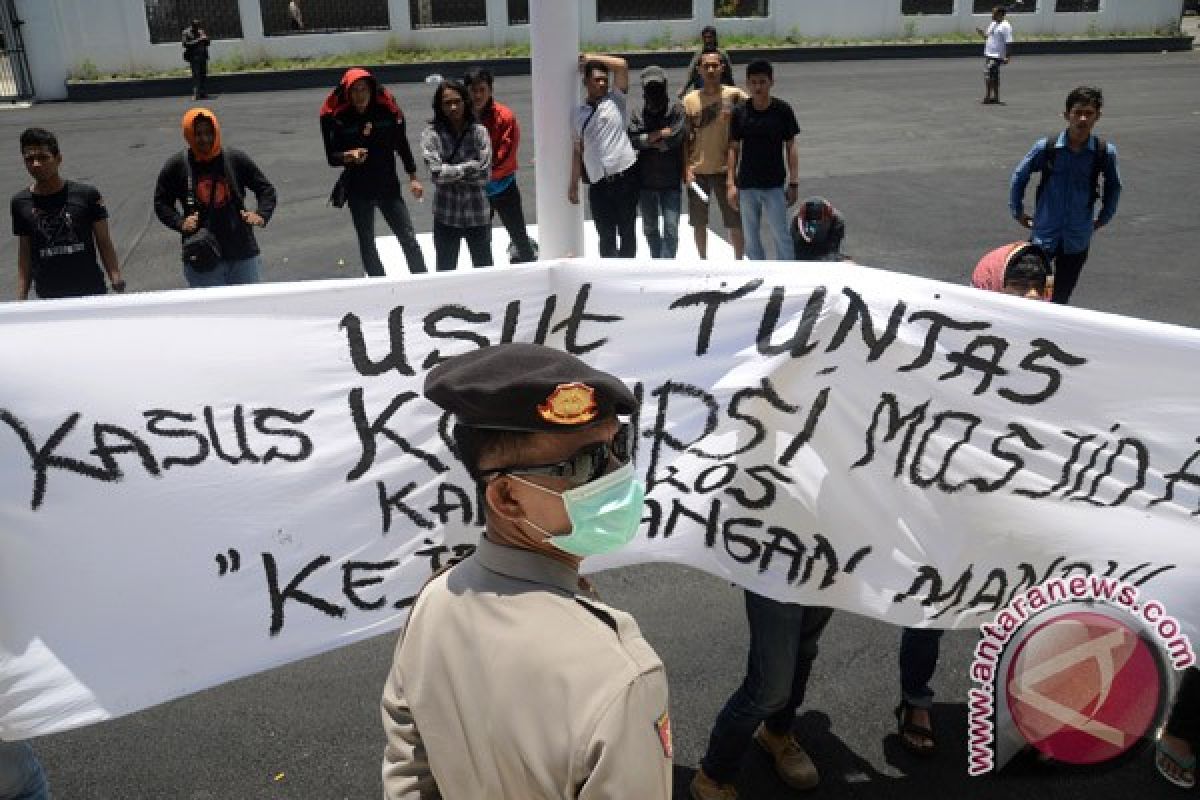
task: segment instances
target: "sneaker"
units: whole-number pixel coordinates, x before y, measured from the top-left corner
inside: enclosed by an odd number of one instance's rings
[[[698,769],[690,785],[690,795],[693,800],[737,800],[738,796],[734,787],[730,784],[719,784],[709,777],[702,769]]]
[[[819,775],[814,763],[806,752],[791,735],[782,740],[768,735],[764,725],[760,725],[754,735],[754,741],[772,757],[778,775],[783,782],[792,788],[800,790],[813,789],[819,782]]]

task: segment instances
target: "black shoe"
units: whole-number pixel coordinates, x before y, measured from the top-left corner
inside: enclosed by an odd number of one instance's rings
[[[912,713],[916,708],[909,703],[903,701],[894,711],[897,721],[897,731],[901,746],[911,754],[922,757],[932,757],[936,752],[936,742],[932,729],[915,724],[912,720]],[[918,737],[929,744],[916,744],[910,737]]]

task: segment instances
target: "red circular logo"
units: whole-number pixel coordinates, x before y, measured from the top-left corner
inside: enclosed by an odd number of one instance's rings
[[[1115,759],[1135,746],[1157,720],[1164,691],[1163,667],[1153,647],[1120,619],[1092,611],[1069,611],[1042,622],[1023,638],[1010,662],[1005,687],[1009,711],[1018,730],[1029,744],[1052,758],[1068,764],[1096,764]]]

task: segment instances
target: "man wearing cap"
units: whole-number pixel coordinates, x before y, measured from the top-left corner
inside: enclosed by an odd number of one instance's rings
[[[568,188],[568,201],[575,206],[579,203],[578,183],[583,178],[589,185],[588,198],[599,241],[598,246],[601,257],[633,258],[636,254],[636,221],[639,187],[636,165],[637,156],[628,138],[628,63],[621,57],[583,53],[578,58],[587,100],[575,109],[573,120],[574,146],[571,177]]]
[[[636,398],[620,380],[565,353],[537,345],[513,343],[488,347],[445,361],[426,376],[425,396],[454,417],[453,437],[458,456],[478,484],[485,502],[486,530],[474,555],[432,578],[417,598],[395,654],[381,704],[387,741],[383,764],[385,798],[645,798],[665,800],[671,795],[671,743],[665,668],[629,615],[599,602],[578,573],[582,557],[617,550],[633,537],[640,523],[644,492],[629,460],[629,429],[617,419],[636,410]]]
[[[661,67],[649,66],[641,72],[644,102],[643,112],[632,115],[628,136],[637,152],[641,186],[639,203],[643,222],[643,231],[653,258],[674,258],[677,252],[678,228],[682,197],[681,188],[685,118],[680,104],[671,100],[667,91],[667,75]]]
[[[902,632],[898,657],[901,699],[894,711],[899,744],[910,753],[923,757],[935,755],[938,749],[933,727],[932,712],[935,694],[930,685],[937,667],[943,630],[932,628],[906,628]],[[971,281],[972,287],[1029,299],[1048,301],[1053,291],[1053,278],[1051,266],[1043,250],[1030,242],[1013,242],[986,253],[973,270]]]
[[[793,247],[793,255],[796,261],[836,261],[849,260],[840,252],[845,233],[844,216],[823,197],[810,195],[803,203],[794,216],[790,229]]]

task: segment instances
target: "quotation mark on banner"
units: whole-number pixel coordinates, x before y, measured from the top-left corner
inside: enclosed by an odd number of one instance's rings
[[[228,559],[224,553],[219,553],[214,557],[217,563],[219,576],[223,576],[229,573],[240,571],[240,555],[237,550],[230,548],[228,551]]]

